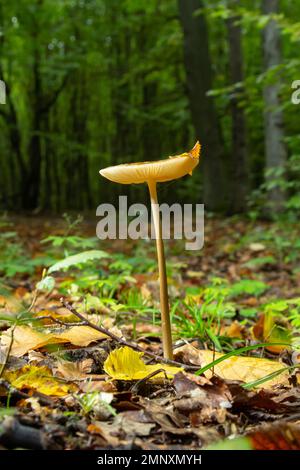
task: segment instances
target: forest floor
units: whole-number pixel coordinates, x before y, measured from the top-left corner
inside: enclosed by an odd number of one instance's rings
[[[296,224],[255,222],[238,218],[206,220],[205,245],[201,252],[185,251],[183,242],[173,241],[166,244],[175,364],[164,362],[162,358],[158,283],[154,243],[150,241],[118,241],[100,242],[95,236],[96,221],[15,217],[0,218],[0,448],[53,449],[196,449],[208,448],[265,449],[300,449],[300,391],[298,369],[300,365],[300,267],[300,234]]]

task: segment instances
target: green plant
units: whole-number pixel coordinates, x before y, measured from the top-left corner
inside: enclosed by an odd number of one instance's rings
[[[266,292],[269,288],[269,286],[263,282],[261,281],[249,279],[245,279],[235,283],[230,286],[228,291],[229,297],[233,298],[238,297],[242,295],[259,296]]]
[[[115,416],[117,415],[116,411],[110,404],[112,398],[111,394],[103,392],[91,392],[79,395],[76,395],[76,399],[80,406],[83,414],[87,415],[91,413],[96,414],[100,412],[102,407],[104,413],[108,412],[109,415]]]
[[[196,337],[203,341],[210,340],[219,351],[223,350],[223,345],[228,344],[228,338],[224,338],[220,336],[221,325],[223,319],[232,317],[235,313],[235,309],[234,305],[226,300],[226,296],[228,292],[227,286],[213,285],[204,289],[200,295],[201,299],[199,301],[188,296],[186,301],[178,305],[172,319],[176,326],[177,332],[180,337],[192,338]],[[219,280],[215,280],[215,284],[219,284]]]

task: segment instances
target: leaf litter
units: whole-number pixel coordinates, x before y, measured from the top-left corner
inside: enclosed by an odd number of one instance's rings
[[[1,297],[1,351],[0,397],[2,409],[7,410],[1,419],[0,444],[8,448],[18,447],[22,436],[22,448],[67,449],[132,448],[149,449],[197,449],[215,445],[219,442],[226,448],[232,443],[256,449],[300,449],[300,392],[295,347],[264,348],[229,357],[212,365],[201,375],[196,374],[197,370],[221,359],[226,352],[278,338],[279,330],[291,331],[291,325],[283,321],[280,309],[285,312],[285,305],[270,304],[274,294],[296,299],[300,293],[289,275],[292,265],[281,265],[277,280],[271,274],[276,267],[276,254],[264,243],[253,241],[241,248],[221,242],[232,240],[232,228],[212,220],[209,224],[205,252],[199,257],[188,257],[182,262],[181,273],[171,294],[173,302],[181,296],[187,302],[174,308],[174,334],[178,339],[174,359],[183,366],[161,362],[160,327],[153,319],[157,308],[156,293],[150,295],[156,282],[152,274],[133,272],[110,294],[108,281],[99,297],[94,283],[91,291],[78,291],[77,274],[66,272],[72,260],[65,263],[58,256],[53,277],[42,284],[51,287],[48,293],[40,293],[34,303],[34,286],[40,280],[16,278],[14,289],[8,286],[10,294]],[[115,334],[114,338],[79,322],[73,314],[62,308],[59,299],[63,292],[71,303],[94,324],[103,326]],[[140,291],[140,313],[136,309],[137,299],[125,298],[140,282],[143,287]],[[215,275],[214,300],[206,300],[212,294],[206,287],[208,273]],[[201,319],[206,322],[203,335],[201,322],[194,330],[188,328],[199,320],[193,316],[193,307],[201,311]],[[27,321],[18,323],[20,310],[34,304]],[[209,319],[217,304],[223,316],[210,324]],[[96,256],[95,262],[110,262],[114,254]],[[218,305],[218,296],[223,288],[228,300]],[[95,299],[88,308],[84,296]],[[238,223],[235,228],[245,233],[245,227]],[[129,345],[120,344],[116,338],[125,339]],[[130,277],[136,277],[136,283],[131,284]],[[128,322],[128,315],[137,321]],[[34,444],[29,435],[35,435]],[[110,275],[108,263],[106,277]],[[176,254],[171,260],[176,264]],[[80,285],[87,285],[83,278]]]

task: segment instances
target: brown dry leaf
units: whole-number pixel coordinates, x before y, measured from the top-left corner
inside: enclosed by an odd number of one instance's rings
[[[14,329],[14,337],[12,346],[11,351],[12,356],[20,357],[27,353],[29,350],[38,349],[48,344],[62,343],[65,341],[56,337],[50,333],[46,333],[40,332],[28,326],[19,326]],[[1,347],[7,347],[10,343],[11,333],[11,329],[4,332],[1,336]]]
[[[243,335],[245,329],[243,325],[236,321],[233,321],[230,325],[223,328],[221,328],[221,330],[220,334],[224,335],[231,338],[242,338],[244,337],[244,333]]]
[[[259,303],[258,298],[254,297],[250,297],[242,301],[242,304],[250,307],[256,307],[258,304]]]
[[[233,356],[214,366],[214,374],[226,380],[234,380],[249,383],[261,379],[266,376],[283,368],[284,364],[266,359],[253,357]],[[183,347],[177,348],[174,352],[176,358],[182,358],[185,362],[189,362],[202,367],[223,356],[223,354],[207,350],[199,350],[190,345],[184,345]],[[288,372],[284,372],[274,378],[260,385],[261,388],[269,388],[276,385],[287,384],[289,375]],[[213,375],[212,370],[205,371],[205,376],[209,378]]]
[[[226,422],[227,414],[227,410],[224,408],[215,408],[208,406],[204,406],[201,410],[195,411],[190,413],[190,420],[191,426],[196,427],[202,424],[215,423],[222,424]]]
[[[107,336],[100,332],[99,332],[94,329],[87,326],[74,326],[61,333],[58,337],[64,340],[64,342],[69,342],[74,345],[83,347],[87,346],[91,343],[107,337]]]
[[[114,418],[113,422],[109,423],[96,421],[89,425],[87,429],[90,433],[100,436],[105,439],[105,441],[114,447],[125,444],[128,439],[131,441],[138,436],[143,437],[148,437],[155,425],[153,422],[146,422],[140,417],[139,413],[135,414],[131,412],[127,413],[121,413]]]
[[[258,389],[247,390],[241,386],[238,382],[233,382],[227,381],[226,383],[233,398],[232,406],[235,411],[242,412],[247,415],[252,415],[256,416],[256,412],[259,411],[259,415],[264,416],[268,419],[275,415],[293,416],[300,411],[300,392],[297,387],[286,389],[277,388],[269,389]]]
[[[124,412],[117,415],[112,423],[105,423],[97,421],[94,423],[98,428],[104,437],[109,441],[109,436],[119,436],[125,438],[138,436],[143,437],[147,437],[155,426],[154,422],[146,422],[143,420],[139,421],[140,413],[139,411],[135,412]]]
[[[203,423],[213,422],[224,423],[227,415],[227,409],[231,409],[232,396],[226,383],[222,379],[215,377],[210,381],[204,377],[199,377],[186,373],[182,372],[175,375],[173,382],[178,398],[173,401],[173,408],[179,412],[189,416],[189,421],[192,426],[198,426]]]
[[[16,298],[21,299],[25,297],[29,292],[28,289],[23,286],[20,286],[15,289],[14,294]]]
[[[102,375],[94,376],[96,375],[91,375],[90,377],[89,375],[89,380],[78,382],[78,386],[81,391],[85,393],[100,392],[113,393],[117,392],[117,388],[115,384],[111,381],[106,381],[107,376],[106,375]]]
[[[45,355],[38,351],[31,350],[28,354],[28,361],[29,363],[33,363],[38,364],[46,360],[47,359]]]
[[[87,346],[91,343],[108,337],[102,333],[99,332],[88,326],[74,326],[70,328],[65,328],[59,331],[58,330],[52,331],[47,330],[39,331],[28,326],[17,326],[14,330],[14,338],[11,353],[12,356],[20,357],[27,353],[30,350],[35,350],[50,344],[69,343],[78,346]],[[7,329],[1,336],[1,347],[5,347],[9,345],[11,340],[11,329]],[[104,324],[107,329],[111,325],[111,321]],[[117,333],[115,328],[113,332]]]
[[[63,360],[59,360],[56,367],[53,370],[54,374],[68,380],[74,380],[74,381],[82,379],[89,377],[88,375],[91,371],[93,364],[93,360],[89,358],[78,362],[72,362]]]

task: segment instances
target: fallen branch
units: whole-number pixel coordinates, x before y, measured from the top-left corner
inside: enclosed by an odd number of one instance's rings
[[[17,418],[11,417],[6,417],[1,424],[0,439],[1,444],[8,448],[21,448],[37,450],[41,450],[45,448],[44,441],[45,439],[42,431],[38,429],[34,428],[30,426],[25,426],[18,422]]]
[[[50,320],[55,323],[61,326],[71,327],[76,326],[88,326],[88,324],[86,321],[82,322],[65,322],[61,320],[57,319],[50,315],[43,315],[45,316],[40,316],[36,318],[32,319],[35,321],[46,320]],[[50,326],[52,325],[48,325],[46,326]]]
[[[0,380],[2,376],[6,367],[11,351],[13,343],[14,337],[14,331],[16,327],[16,325],[15,323],[11,332],[11,337],[9,345],[6,352],[5,358],[3,364],[1,364],[0,369]]]
[[[74,315],[78,317],[82,322],[86,322],[87,326],[88,326],[104,334],[120,344],[124,346],[127,346],[139,352],[141,352],[146,356],[150,357],[157,362],[192,370],[198,370],[199,366],[188,365],[172,360],[164,358],[163,357],[152,352],[146,350],[141,347],[137,344],[126,340],[116,335],[107,329],[101,326],[99,326],[91,322],[85,317],[81,314],[70,304],[62,298],[60,300],[63,306],[67,309]]]

